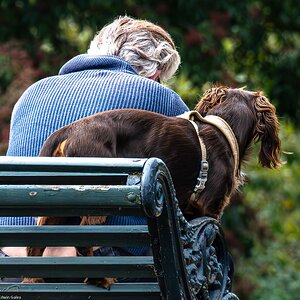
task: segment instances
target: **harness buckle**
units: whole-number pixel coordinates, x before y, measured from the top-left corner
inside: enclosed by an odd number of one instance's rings
[[[196,186],[195,184],[194,192],[197,192],[198,190],[202,191],[205,187],[206,181],[207,181],[209,166],[209,164],[207,160],[201,160],[200,167],[199,177],[197,179]]]

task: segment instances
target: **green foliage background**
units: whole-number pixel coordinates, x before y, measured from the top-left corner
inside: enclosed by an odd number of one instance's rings
[[[66,0],[62,1],[22,0],[0,0],[0,153],[5,153],[9,132],[9,123],[12,107],[25,89],[35,81],[46,76],[56,74],[63,63],[73,56],[86,51],[89,41],[96,31],[119,15],[127,14],[135,17],[148,19],[165,27],[173,36],[182,58],[182,64],[176,77],[167,84],[179,93],[192,109],[203,91],[216,82],[234,87],[245,86],[249,89],[262,90],[276,106],[281,120],[281,135],[283,149],[293,153],[282,155],[287,162],[279,171],[262,170],[254,158],[246,167],[248,181],[241,194],[225,212],[223,220],[230,249],[234,256],[236,272],[234,287],[241,299],[286,299],[290,300],[299,298],[300,290],[300,188],[298,183],[300,176],[300,151],[298,147],[300,119],[300,94],[299,90],[300,78],[300,0],[247,0],[243,1],[227,0],[206,1],[178,0],[143,0],[139,1],[131,0],[122,1],[108,0]]]

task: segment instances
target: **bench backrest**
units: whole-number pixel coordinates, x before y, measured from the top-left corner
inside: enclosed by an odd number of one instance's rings
[[[221,228],[216,220],[209,218],[200,218],[187,223],[178,206],[170,174],[164,163],[156,158],[142,159],[82,158],[44,158],[0,157],[0,216],[47,216],[121,215],[128,216],[138,215],[146,217],[148,225],[125,226],[121,225],[87,226],[4,226],[0,227],[0,246],[103,246],[132,247],[151,246],[153,256],[71,257],[12,257],[0,258],[0,277],[89,278],[110,277],[144,279],[140,282],[115,283],[109,290],[82,283],[13,284],[9,283],[0,283],[0,295],[21,297],[21,299],[77,299],[225,299],[239,299],[229,291],[231,283],[228,274],[228,256]]]

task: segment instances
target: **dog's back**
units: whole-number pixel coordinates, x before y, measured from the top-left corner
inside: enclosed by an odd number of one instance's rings
[[[60,129],[52,134],[45,143],[39,155],[44,156],[117,157],[134,158],[157,157],[162,159],[166,164],[171,174],[181,206],[187,202],[193,191],[199,170],[199,162],[201,159],[201,153],[197,136],[191,125],[185,120],[174,117],[169,117],[148,111],[128,109],[121,109],[112,111],[102,112],[79,120]]]

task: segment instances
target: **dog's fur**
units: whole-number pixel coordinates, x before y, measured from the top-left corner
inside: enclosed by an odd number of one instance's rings
[[[163,159],[171,173],[180,207],[187,219],[206,215],[218,218],[229,201],[232,194],[236,189],[234,177],[234,161],[230,146],[222,133],[215,126],[196,121],[199,131],[207,149],[207,159],[209,163],[208,181],[205,188],[194,202],[190,199],[199,173],[201,154],[198,137],[192,124],[187,120],[175,117],[170,117],[147,111],[127,109],[103,112],[84,118],[62,128],[55,132],[48,138],[40,152],[40,156],[123,157],[134,158],[157,157]],[[217,87],[207,91],[194,109],[202,115],[216,115],[224,119],[231,127],[236,137],[239,147],[239,170],[243,161],[247,159],[248,150],[253,142],[260,142],[259,161],[263,167],[276,168],[281,164],[280,157],[280,140],[278,136],[279,124],[274,107],[262,93],[222,87]],[[52,217],[44,217],[39,220],[39,225],[54,223]],[[85,223],[105,223],[105,216],[100,219],[85,219]],[[33,248],[29,248],[29,255],[41,255],[43,250],[35,252]]]

